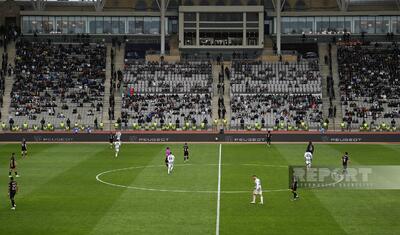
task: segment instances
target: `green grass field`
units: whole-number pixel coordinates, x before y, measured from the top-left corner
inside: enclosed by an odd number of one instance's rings
[[[30,144],[28,159],[20,159],[19,144],[0,145],[0,234],[71,234],[75,235],[84,234],[100,235],[105,234],[216,234],[219,144],[189,144],[191,157],[189,164],[183,164],[182,144],[169,145],[177,159],[173,175],[167,175],[166,168],[163,164],[166,144],[122,144],[120,158],[115,159],[113,150],[106,144]],[[288,165],[303,165],[303,155],[307,144],[276,144],[269,148],[264,145],[222,144],[221,184],[219,228],[220,234],[317,234],[368,234],[379,235],[400,233],[400,190],[299,189],[301,200],[291,201],[291,194],[288,190]],[[314,165],[340,165],[340,157],[344,151],[349,151],[352,165],[400,165],[400,145],[387,145],[315,144]],[[22,176],[16,179],[21,190],[16,197],[17,208],[12,212],[7,195],[8,163],[11,151],[18,154],[18,173]],[[264,205],[249,204],[254,184],[251,177],[254,173],[261,178],[264,192]],[[96,180],[96,175],[108,171],[99,177],[105,184]]]

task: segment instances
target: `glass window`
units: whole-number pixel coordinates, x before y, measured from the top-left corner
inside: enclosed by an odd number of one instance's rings
[[[381,33],[383,26],[383,17],[381,16],[377,16],[375,20],[376,20],[375,23],[376,29],[376,33],[379,34]]]
[[[375,17],[361,17],[360,24],[360,33],[364,33],[373,34],[375,33]]]
[[[68,25],[67,23],[68,30],[68,34],[74,34],[76,29],[76,26],[75,17],[71,16],[70,15],[67,19]]]
[[[34,16],[29,16],[29,24],[31,32],[32,33],[34,33],[36,29],[36,20]]]
[[[371,16],[373,17],[368,17],[368,31],[366,31],[370,34],[374,34],[376,30],[376,27],[375,16]]]
[[[22,19],[22,32],[26,34],[29,33],[31,33],[31,25],[29,20],[29,16],[23,16]]]
[[[61,20],[61,33],[63,34],[67,34],[68,32],[68,18],[67,16],[63,16]]]
[[[297,23],[299,31],[298,29],[298,33],[305,33],[309,30],[306,23],[306,17],[299,17],[298,19],[298,23]]]
[[[112,34],[119,34],[119,17],[112,17],[112,31],[111,29]]]
[[[111,17],[104,17],[103,20],[103,32],[104,34],[108,34],[112,33],[111,21]]]
[[[200,21],[243,21],[243,14],[241,13],[200,13]]]
[[[189,12],[191,13],[187,12],[189,13],[184,13],[184,21],[196,21],[196,13],[193,13]]]
[[[125,34],[126,32],[125,28],[126,26],[126,22],[127,18],[125,17],[119,17],[119,22],[118,20],[119,24],[119,33],[121,34]]]
[[[128,28],[127,32],[130,34],[134,34],[136,33],[135,30],[135,17],[128,17],[127,22]]]
[[[61,17],[57,17],[59,16],[55,17],[55,29],[57,33],[61,33]]]
[[[322,17],[315,17],[316,27],[316,32],[319,33],[321,32],[321,29]]]
[[[151,34],[151,25],[152,21],[151,17],[144,17],[143,25],[144,27],[143,33],[146,34]]]
[[[281,30],[282,34],[290,34],[291,32],[291,30],[290,17],[282,17]]]
[[[35,19],[35,31],[38,33],[42,33],[43,31],[43,27],[42,16],[36,16]]]
[[[341,16],[340,16],[338,17],[337,18],[337,26],[336,28],[338,33],[343,33],[345,28],[345,17]]]
[[[195,45],[196,43],[196,34],[195,30],[185,30],[184,35],[184,45]]]
[[[103,32],[103,17],[96,17],[96,34],[102,34]]]
[[[178,21],[176,17],[169,17],[168,20],[168,33],[170,34],[174,33],[178,33]]]
[[[144,18],[142,17],[135,17],[135,34],[141,34],[145,33],[143,32],[144,24]]]
[[[257,12],[249,12],[247,13],[246,14],[246,21],[256,21],[258,22],[259,13]]]
[[[319,33],[326,34],[328,32],[329,26],[329,17],[316,17],[317,32]]]
[[[151,19],[151,23],[150,34],[160,34],[160,21],[159,17],[152,17]],[[166,32],[168,32],[167,28],[166,27]]]
[[[96,32],[96,22],[95,17],[88,17],[88,19],[87,19],[89,23],[89,33],[91,34],[95,34]]]
[[[352,17],[345,17],[344,20],[344,27],[343,31],[346,32],[352,32],[352,27],[351,27],[353,19]]]
[[[308,34],[312,34],[314,31],[314,17],[308,17],[306,18],[305,33]]]
[[[400,17],[392,16],[391,19],[392,32],[395,33],[400,33]]]
[[[386,17],[378,16],[376,18],[376,34],[385,34],[389,32],[390,21],[390,17]]]
[[[42,19],[42,26],[43,30],[42,28],[42,33],[47,33],[45,34],[49,33],[48,22],[48,16],[43,16]]]
[[[76,23],[76,28],[75,32],[80,34],[85,33],[86,33],[87,29],[86,31],[86,17],[84,16],[80,17],[76,17],[75,19]]]
[[[358,34],[362,32],[361,25],[361,18],[358,16],[354,17],[353,16],[354,26],[354,33],[357,33]]]
[[[258,45],[259,42],[258,37],[258,30],[248,30],[246,34],[246,39],[247,45],[252,46]],[[239,31],[238,33],[237,33],[233,35],[235,37],[230,38],[229,43],[229,45],[242,45],[242,41],[243,41],[242,37],[243,37]]]
[[[49,16],[48,26],[49,32],[49,33],[53,33],[56,32],[56,29],[55,16]]]

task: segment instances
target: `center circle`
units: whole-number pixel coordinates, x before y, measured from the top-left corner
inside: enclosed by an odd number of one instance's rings
[[[165,168],[165,165],[148,165],[146,166],[135,166],[129,167],[110,170],[102,172],[96,175],[96,180],[101,183],[111,186],[115,187],[131,189],[143,191],[163,192],[184,193],[199,193],[212,194],[216,194],[219,192],[217,190],[207,189],[176,189],[166,188],[159,185],[148,186],[132,185],[128,185],[128,183],[114,183],[112,179],[103,179],[112,174],[117,174],[120,172],[128,171],[137,169],[138,170],[150,170],[149,178],[156,177],[165,177],[167,182],[170,176],[166,175],[165,170],[157,170],[156,173],[150,171],[153,169],[160,168]],[[241,166],[264,167],[287,168],[287,166],[281,165],[274,165],[252,164],[223,164],[220,166]],[[181,169],[181,167],[202,166],[218,166],[218,164],[175,164],[174,166]],[[251,193],[253,190],[232,190],[228,191],[220,191],[220,193],[230,194]],[[264,189],[263,192],[273,192],[288,191],[288,188],[283,188],[279,189]],[[161,181],[157,178],[157,184]],[[191,174],[194,173],[192,169]]]

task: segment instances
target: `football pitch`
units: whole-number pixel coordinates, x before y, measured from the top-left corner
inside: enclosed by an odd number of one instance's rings
[[[189,144],[190,162],[183,163],[183,144],[123,144],[118,159],[114,158],[114,151],[108,144],[28,144],[28,157],[21,160],[19,144],[0,144],[0,234],[74,234],[108,235],[113,234],[202,234],[277,234],[281,235],[324,234],[367,234],[380,235],[400,233],[400,190],[308,189],[299,188],[300,199],[294,202],[289,187],[288,165],[304,165],[304,152],[307,144],[273,144],[270,148],[263,144]],[[400,165],[400,145],[370,144],[317,144],[315,148],[313,166],[341,166],[341,157],[346,150],[350,156],[350,166],[361,165]],[[16,197],[16,211],[10,210],[10,203],[7,196],[8,162],[12,152],[17,153],[19,192]],[[254,186],[251,175],[257,175],[261,180],[264,193],[264,205],[250,203]],[[164,163],[165,149],[168,145],[176,157],[174,172],[169,176]]]

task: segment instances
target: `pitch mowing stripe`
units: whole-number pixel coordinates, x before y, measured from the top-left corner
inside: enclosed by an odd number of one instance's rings
[[[220,217],[220,204],[221,186],[221,169],[222,151],[222,144],[220,144],[219,147],[219,155],[218,172],[218,184],[217,201],[217,208],[216,225],[216,235],[219,235]]]

